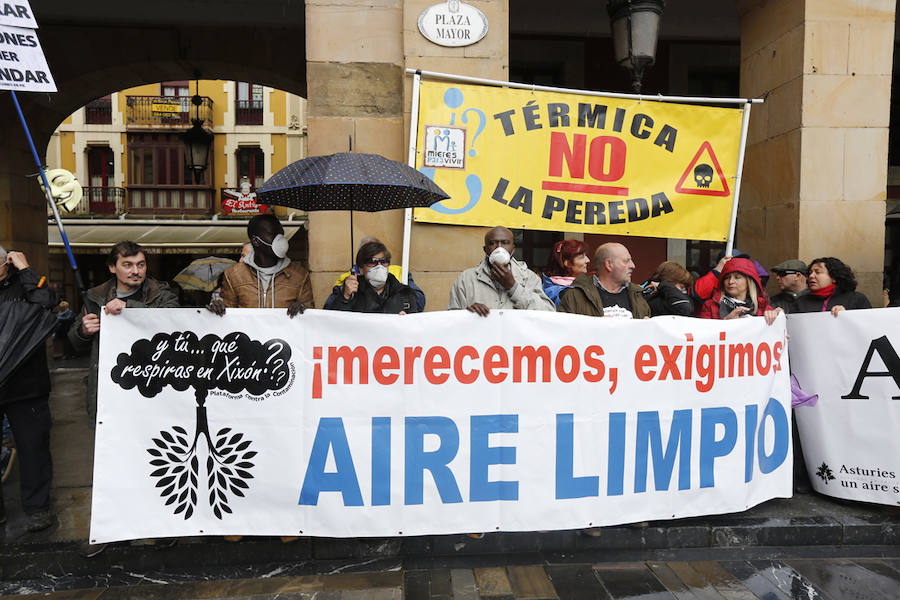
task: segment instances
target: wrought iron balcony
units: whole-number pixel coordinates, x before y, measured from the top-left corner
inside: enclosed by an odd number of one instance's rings
[[[126,124],[128,128],[186,128],[192,126],[191,119],[200,117],[205,127],[211,128],[213,124],[213,100],[208,97],[201,97],[202,102],[198,109],[193,107],[189,96],[172,97],[156,96],[126,96]]]
[[[83,187],[83,197],[73,210],[68,212],[61,210],[61,216],[65,218],[78,217],[107,216],[117,216],[126,212],[126,189],[119,187],[96,187]],[[53,215],[51,210],[48,206],[48,216]]]
[[[235,123],[238,125],[263,125],[263,100],[237,100],[235,103]]]
[[[112,124],[112,118],[111,99],[107,97],[95,100],[89,103],[85,107],[85,124]]]
[[[199,187],[149,186],[129,185],[128,190],[128,213],[134,215],[208,215],[213,213],[215,208],[215,189]]]

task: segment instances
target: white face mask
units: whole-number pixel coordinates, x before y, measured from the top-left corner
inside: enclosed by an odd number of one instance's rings
[[[271,244],[267,243],[258,236],[254,236],[262,243],[271,247],[274,255],[279,258],[284,258],[287,254],[289,246],[289,243],[286,237],[282,234],[277,234]]]
[[[383,265],[379,265],[368,270],[366,274],[366,278],[371,285],[376,288],[380,288],[384,286],[388,277],[388,268]]]
[[[493,250],[489,256],[489,261],[493,264],[507,265],[510,262],[511,256],[509,252],[502,246],[499,246]]]

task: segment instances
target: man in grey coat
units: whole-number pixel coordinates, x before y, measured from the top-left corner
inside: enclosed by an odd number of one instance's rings
[[[491,309],[555,310],[554,303],[543,293],[541,278],[528,269],[526,264],[511,257],[515,249],[512,232],[504,227],[494,227],[485,234],[483,250],[486,256],[478,265],[462,272],[451,287],[448,309],[465,309],[485,317]]]

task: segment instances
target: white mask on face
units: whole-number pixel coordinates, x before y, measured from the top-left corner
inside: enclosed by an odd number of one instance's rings
[[[282,234],[277,234],[271,244],[267,243],[258,236],[255,237],[263,244],[271,247],[274,255],[279,258],[284,258],[287,254],[289,246],[289,243],[286,237]]]
[[[499,246],[493,250],[489,256],[489,260],[492,264],[496,264],[505,265],[509,263],[511,256],[509,252],[502,246]]]
[[[371,285],[376,288],[380,288],[384,286],[387,280],[388,274],[388,268],[383,265],[379,265],[368,270],[366,274],[366,278]]]

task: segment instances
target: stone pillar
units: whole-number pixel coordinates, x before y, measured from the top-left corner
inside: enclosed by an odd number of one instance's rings
[[[48,262],[47,239],[47,203],[35,176],[37,169],[25,139],[23,130],[11,106],[8,106],[11,117],[3,118],[0,122],[5,133],[0,149],[0,246],[24,252],[32,267],[40,274],[47,274]],[[47,137],[42,137],[33,129],[36,145],[39,149],[45,146]]]
[[[859,290],[880,306],[884,250],[886,180],[895,7],[894,0],[784,0],[777,2],[741,0],[737,3],[741,21],[741,95],[754,98],[769,93],[765,103],[752,108],[736,238],[738,246],[768,267],[790,257],[807,261],[820,256],[837,256],[853,268],[860,283]]]
[[[321,155],[348,151],[352,143],[352,151],[374,153],[405,162],[402,101],[403,83],[403,9],[401,0],[371,0],[363,10],[355,0],[306,0],[306,46],[308,101],[308,155]],[[348,212],[309,212],[309,258],[316,304],[320,308],[330,292],[336,276],[349,269],[357,248],[351,248]],[[379,213],[354,212],[354,246],[365,235],[375,235],[385,243],[399,259],[402,247],[402,210]]]
[[[436,0],[405,0],[403,24],[405,67],[410,68],[504,81],[508,80],[509,46],[509,0],[468,0],[467,3],[481,10],[488,19],[489,29],[485,38],[473,45],[459,48],[448,48],[432,43],[421,35],[418,29],[418,17],[427,7],[436,4]],[[415,280],[426,293],[428,299],[427,310],[445,310],[451,285],[461,271],[475,265],[483,256],[483,238],[488,228],[412,223],[410,261]],[[412,78],[408,75],[404,81],[404,144],[408,143],[411,100]]]

